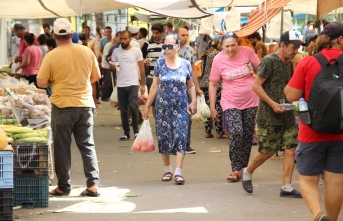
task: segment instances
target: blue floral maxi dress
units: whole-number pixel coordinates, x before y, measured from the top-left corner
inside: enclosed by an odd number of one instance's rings
[[[164,154],[175,154],[178,152],[185,154],[187,140],[188,122],[188,115],[187,111],[188,103],[186,80],[191,79],[192,75],[190,63],[186,60],[182,59],[179,68],[173,69],[168,68],[166,64],[165,57],[157,60],[154,69],[154,76],[159,77],[159,85],[155,103],[156,114],[155,118],[156,132],[158,141],[159,153]]]

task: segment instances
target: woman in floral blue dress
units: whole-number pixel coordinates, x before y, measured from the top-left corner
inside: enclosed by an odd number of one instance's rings
[[[177,38],[173,35],[168,35],[166,38],[162,47],[166,53],[166,57],[157,60],[154,69],[154,76],[148,99],[144,109],[143,119],[148,119],[149,108],[154,100],[156,113],[155,120],[159,151],[161,153],[165,168],[165,173],[163,174],[162,181],[171,181],[173,177],[170,161],[170,155],[176,155],[176,167],[174,179],[177,184],[184,184],[185,180],[182,176],[182,166],[186,149],[188,124],[188,117],[187,110],[192,114],[196,114],[196,94],[192,79],[192,69],[190,63],[186,60],[179,57],[178,54],[179,47]],[[187,91],[192,100],[192,103],[188,105]]]

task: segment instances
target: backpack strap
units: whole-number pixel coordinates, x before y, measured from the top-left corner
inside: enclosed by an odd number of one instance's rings
[[[337,59],[337,61],[336,61],[338,65],[338,69],[341,77],[343,76],[343,52]]]
[[[329,63],[325,57],[320,53],[316,53],[314,56],[318,61],[322,67],[327,66]]]
[[[343,53],[337,58],[337,62],[341,65],[343,65]]]

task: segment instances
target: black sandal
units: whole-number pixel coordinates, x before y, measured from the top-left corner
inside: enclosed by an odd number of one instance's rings
[[[91,191],[86,188],[80,195],[81,196],[97,197],[99,197],[101,194],[100,193]]]
[[[69,196],[70,192],[59,192],[56,190],[57,188],[49,192],[49,195],[58,196]]]

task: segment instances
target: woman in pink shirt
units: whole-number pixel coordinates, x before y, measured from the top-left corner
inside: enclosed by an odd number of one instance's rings
[[[17,72],[18,70],[22,69],[22,77],[29,81],[30,84],[33,83],[37,86],[36,79],[41,63],[42,59],[42,52],[40,48],[35,45],[34,44],[35,38],[34,34],[30,33],[24,35],[24,41],[26,45],[27,46],[22,55],[22,63],[17,67],[15,71]]]
[[[248,165],[251,149],[255,123],[255,119],[258,103],[258,97],[252,90],[252,86],[254,79],[253,72],[256,71],[260,61],[257,56],[251,48],[244,46],[238,46],[238,38],[234,32],[230,32],[223,35],[222,40],[222,51],[214,57],[210,76],[209,91],[211,117],[218,121],[218,114],[215,108],[216,98],[216,92],[219,82],[222,81],[222,91],[220,104],[224,112],[224,116],[229,124],[230,132],[229,140],[230,140],[229,154],[232,168],[232,173],[227,179],[228,181],[235,182],[239,181],[241,176],[240,170]]]

